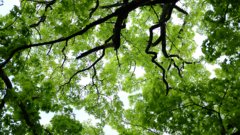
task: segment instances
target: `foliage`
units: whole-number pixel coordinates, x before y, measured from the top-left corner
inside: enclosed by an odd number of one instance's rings
[[[148,134],[161,134],[165,133],[174,134],[240,134],[240,107],[239,103],[240,99],[240,31],[240,6],[237,0],[146,0],[125,0],[121,1],[105,0],[21,0],[20,8],[16,6],[6,15],[0,17],[0,128],[0,134],[80,134],[103,134],[103,127],[108,124],[123,135]],[[83,108],[100,121],[95,126],[88,123],[80,123],[75,117],[74,110]],[[194,40],[196,31],[207,37],[203,42],[201,47],[204,55],[199,58],[194,58],[193,55],[198,45]],[[41,117],[40,112],[51,112],[55,114],[49,125],[42,125],[39,121]],[[206,63],[217,64],[221,67],[214,70],[216,76],[210,77],[211,73],[207,69],[205,65]],[[120,91],[127,93],[130,104],[127,108],[119,95]],[[145,73],[141,77],[136,76],[138,68],[144,69]]]
[[[52,118],[51,123],[53,125],[54,125],[51,130],[52,130],[53,133],[58,134],[68,134],[70,135],[81,134],[82,126],[79,121],[75,120],[73,120],[69,117],[71,116],[61,115],[56,115]]]

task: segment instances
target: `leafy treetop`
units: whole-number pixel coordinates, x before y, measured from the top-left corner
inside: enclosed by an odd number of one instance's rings
[[[103,134],[103,127],[107,124],[117,130],[119,134],[161,134],[165,133],[174,134],[240,134],[240,112],[238,103],[240,95],[239,89],[240,83],[240,46],[239,40],[240,16],[240,6],[237,0],[152,0],[48,0],[21,0],[20,7],[15,6],[9,14],[0,17],[0,118],[0,134]],[[101,121],[95,126],[88,123],[81,123],[76,119],[73,109],[85,109],[88,113],[93,115]],[[204,56],[197,59],[192,57],[198,44],[193,39],[197,31],[207,37],[201,46]],[[49,125],[41,125],[39,121],[41,112],[52,112],[56,114]],[[221,68],[215,69],[215,78],[210,78],[210,74],[203,64],[207,62],[220,65]],[[118,95],[121,90],[129,94],[130,107],[126,108]],[[135,70],[140,67],[144,69],[145,74],[137,78]],[[180,22],[173,21],[177,18]],[[83,81],[90,78],[89,82]]]

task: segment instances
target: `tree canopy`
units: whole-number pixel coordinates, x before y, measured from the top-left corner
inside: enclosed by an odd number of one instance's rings
[[[92,0],[21,0],[20,6],[15,6],[8,15],[0,16],[0,126],[0,134],[6,135],[11,134],[31,134],[35,135],[42,134],[58,134],[62,135],[89,134],[103,134],[103,126],[109,125],[123,135],[133,135],[142,134],[146,135],[161,134],[217,134],[225,135],[230,134],[234,135],[240,134],[240,78],[240,5],[238,0]],[[99,120],[98,125],[92,125],[88,123],[82,123],[75,118],[74,110],[82,108]],[[201,45],[203,56],[197,58],[192,56],[200,43],[196,43],[194,39],[196,32],[207,37]],[[51,112],[55,114],[49,125],[40,125],[40,112]],[[205,63],[218,64],[219,68],[215,69],[215,76],[210,78],[211,74],[206,67]],[[130,106],[126,107],[119,96],[119,92],[127,92]],[[139,68],[145,71],[142,76],[136,76]]]

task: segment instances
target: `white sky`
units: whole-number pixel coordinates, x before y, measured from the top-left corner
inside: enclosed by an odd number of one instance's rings
[[[76,113],[76,119],[77,119],[81,122],[88,121],[92,121],[92,124],[95,125],[98,120],[95,119],[94,116],[89,115],[84,109],[80,109],[82,110],[77,110],[73,111]],[[0,6],[0,15],[6,15],[12,9],[14,5],[20,6],[20,4],[19,0],[4,0],[4,5]],[[197,49],[195,55],[194,53],[194,58],[198,58],[203,55],[200,45],[201,45],[203,41],[206,37],[202,36],[197,33],[196,32],[196,37],[195,35],[194,39],[199,46]],[[41,112],[41,117],[42,117],[40,121],[41,124],[49,124],[49,123],[51,119],[54,115],[53,113],[49,113]],[[127,98],[129,94],[125,92],[119,92],[120,99],[122,100],[124,104],[124,108],[128,108],[130,107],[129,105],[128,98]],[[109,126],[107,124],[104,128],[105,135],[118,135],[118,133]],[[219,66],[215,64],[216,65],[205,64],[206,68],[212,73],[211,78],[215,77],[215,75],[213,71],[215,68],[219,68]],[[143,68],[139,67],[137,67],[135,73],[136,73],[136,77],[140,77],[144,75],[145,72]],[[174,19],[177,22],[182,20]]]
[[[8,12],[9,14],[9,12],[14,6],[15,5],[20,6],[20,4],[19,0],[3,0],[4,2],[2,6],[0,6],[0,14],[2,15],[6,15]]]

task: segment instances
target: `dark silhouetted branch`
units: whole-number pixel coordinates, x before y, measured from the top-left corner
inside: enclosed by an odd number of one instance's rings
[[[104,57],[105,53],[105,49],[103,49],[102,55],[95,61],[89,66],[86,68],[79,70],[72,75],[68,81],[69,82],[67,82],[60,86],[61,87],[65,85],[70,83],[73,78],[78,74],[82,72],[86,71],[90,69],[94,66]]]
[[[8,91],[9,90],[13,88],[12,84],[9,78],[6,74],[2,68],[0,68],[0,77],[3,81],[6,86],[6,93],[1,101],[0,106],[0,111],[4,108],[6,101],[6,99]]]
[[[152,51],[150,51],[150,47],[152,46],[153,34],[153,30],[159,27],[160,25],[161,24],[157,24],[152,26],[151,27],[149,30],[150,33],[148,43],[146,48],[145,51],[147,54],[153,55],[151,61],[158,67],[162,70],[162,78],[164,83],[166,87],[166,95],[168,95],[168,93],[171,88],[168,83],[166,79],[166,72],[163,66],[162,66],[156,61],[157,55],[157,53]]]
[[[99,5],[99,0],[96,0],[96,4],[95,7],[90,10],[89,18],[91,18],[94,12],[98,9]]]
[[[186,15],[188,15],[188,13],[184,10],[178,6],[176,5],[173,7],[178,11]]]
[[[68,40],[66,40],[66,42],[61,52],[62,52],[62,53],[64,57],[61,67],[62,69],[64,65],[64,64],[67,59],[67,57],[65,53],[65,50],[68,44]]]
[[[114,43],[109,43],[99,46],[96,47],[92,49],[88,50],[85,52],[81,54],[77,57],[76,58],[76,59],[80,59],[88,55],[98,51],[104,49],[115,46],[112,44]]]
[[[46,16],[44,15],[40,17],[39,16],[39,21],[36,23],[30,25],[29,27],[33,28],[39,26],[41,22],[42,23],[46,20]]]

